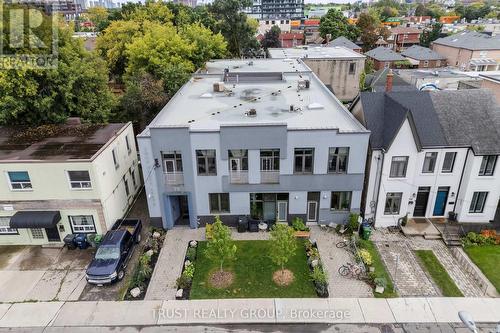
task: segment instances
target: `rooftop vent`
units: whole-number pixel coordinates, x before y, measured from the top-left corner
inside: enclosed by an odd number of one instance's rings
[[[224,82],[215,82],[213,85],[213,91],[216,92],[223,92],[224,90]]]
[[[255,108],[252,108],[246,112],[245,113],[246,116],[249,117],[255,117],[257,116],[257,112]]]
[[[214,96],[210,93],[205,93],[201,95],[200,94],[200,98],[211,98]]]
[[[314,102],[310,104],[306,107],[310,110],[313,110],[322,109],[325,107],[321,104],[316,102]]]
[[[310,87],[310,81],[308,80],[299,80],[298,83],[298,90],[309,89]]]

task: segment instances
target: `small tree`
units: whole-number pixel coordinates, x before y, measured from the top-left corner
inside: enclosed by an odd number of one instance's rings
[[[294,255],[296,250],[297,244],[294,234],[294,229],[284,224],[276,224],[273,228],[270,234],[271,246],[270,252],[270,256],[273,262],[281,267],[281,273],[284,274],[284,267],[288,262],[290,258]]]
[[[223,225],[221,220],[219,216],[216,216],[213,224],[212,231],[212,237],[209,241],[205,250],[205,254],[210,260],[215,261],[219,261],[220,267],[220,271],[223,272],[223,265],[225,261],[234,260],[237,248],[232,239],[231,238],[231,231],[227,226]]]

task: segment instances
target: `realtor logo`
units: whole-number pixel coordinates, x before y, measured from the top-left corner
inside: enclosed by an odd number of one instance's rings
[[[48,1],[37,2],[33,1],[14,1],[7,3],[2,0],[0,0],[0,29],[1,33],[0,44],[0,70],[5,69],[52,69],[57,66],[58,50],[58,29],[57,14],[53,9],[53,4]]]

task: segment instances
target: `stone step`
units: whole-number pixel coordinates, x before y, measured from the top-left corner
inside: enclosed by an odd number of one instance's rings
[[[425,236],[424,234],[424,239],[432,240],[441,239],[442,239],[441,235],[433,234],[426,234]]]

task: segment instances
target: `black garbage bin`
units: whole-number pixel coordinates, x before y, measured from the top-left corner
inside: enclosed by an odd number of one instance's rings
[[[65,245],[68,249],[75,249],[76,247],[76,245],[74,241],[75,237],[75,235],[73,234],[69,234],[65,236],[63,240]]]
[[[237,231],[240,233],[246,232],[248,229],[248,221],[247,217],[243,216],[239,218],[238,222]]]
[[[250,218],[248,221],[248,230],[251,232],[258,232],[259,230],[259,226],[260,220]]]

